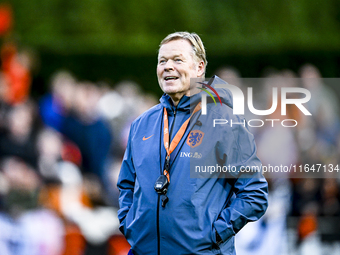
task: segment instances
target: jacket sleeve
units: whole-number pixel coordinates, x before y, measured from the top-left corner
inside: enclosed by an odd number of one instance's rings
[[[133,126],[131,126],[127,147],[124,156],[117,183],[118,188],[120,192],[119,199],[119,205],[120,209],[118,211],[118,217],[120,222],[120,226],[119,228],[124,235],[125,231],[125,220],[127,213],[128,213],[133,201],[134,188],[136,175],[135,170],[133,163],[132,152],[132,145],[131,143],[133,135],[132,134]]]
[[[237,167],[238,171],[238,177],[234,176],[233,197],[227,205],[222,211],[217,219],[214,223],[214,227],[224,242],[234,235],[248,222],[255,221],[262,217],[268,206],[268,185],[266,180],[260,171],[247,173],[244,172],[245,167],[252,167],[261,171],[262,167],[260,160],[256,157],[256,148],[253,136],[244,126],[238,124],[238,128],[233,129],[233,135],[238,149],[229,150],[229,156],[231,156],[231,165]],[[225,148],[226,152],[229,149]]]

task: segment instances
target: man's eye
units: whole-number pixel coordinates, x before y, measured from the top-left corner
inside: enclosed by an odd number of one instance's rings
[[[180,59],[175,59],[176,62],[182,62],[182,60]]]
[[[162,64],[166,62],[165,60],[160,60],[159,63]]]

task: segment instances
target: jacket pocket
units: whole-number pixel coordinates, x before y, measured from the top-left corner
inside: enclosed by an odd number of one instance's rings
[[[135,216],[135,208],[134,203],[133,203],[130,208],[127,214],[125,219],[123,220],[125,221],[124,228],[124,234],[127,239],[128,239],[128,235],[127,237],[128,231],[126,231],[130,228],[133,223]]]

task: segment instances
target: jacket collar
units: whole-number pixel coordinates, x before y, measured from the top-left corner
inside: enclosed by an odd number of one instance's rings
[[[189,97],[187,96],[183,96],[180,100],[176,108],[174,105],[169,95],[165,94],[160,98],[160,102],[162,106],[166,108],[168,112],[168,114],[173,114],[174,110],[187,111],[193,110],[196,105],[201,101],[201,93],[195,94]],[[231,92],[227,89],[216,88],[217,93],[219,94],[221,99],[222,103],[227,105],[232,108],[233,108],[233,101]],[[218,77],[219,76],[214,75],[209,82],[213,88],[217,84],[228,84],[228,83]],[[208,103],[213,103],[212,100],[209,100]]]
[[[175,110],[178,111],[178,110],[183,111],[190,111],[190,98],[192,97],[184,96],[182,97],[179,102],[177,106],[174,106],[173,102],[170,96],[166,94],[162,94],[164,95],[160,98],[160,101],[161,105],[167,109],[168,113],[168,114],[172,114]]]

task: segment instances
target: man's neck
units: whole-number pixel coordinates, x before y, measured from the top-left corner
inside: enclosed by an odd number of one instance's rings
[[[173,97],[169,95],[171,99],[174,106],[177,106],[183,96],[182,94],[181,97]]]

